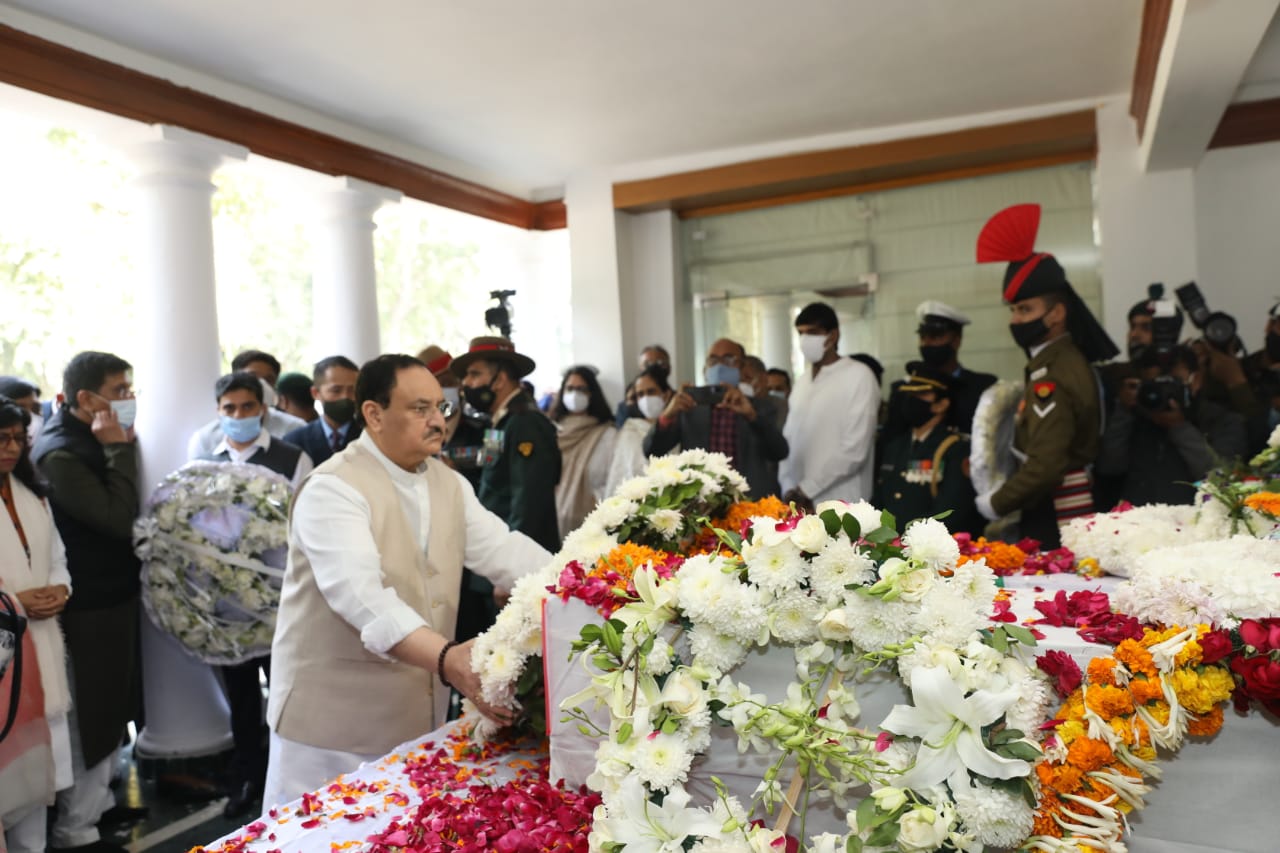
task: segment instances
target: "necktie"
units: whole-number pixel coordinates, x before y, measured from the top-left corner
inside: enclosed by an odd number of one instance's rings
[[[343,448],[342,434],[337,430],[333,430],[331,437],[331,447],[333,452],[336,453],[340,452]]]

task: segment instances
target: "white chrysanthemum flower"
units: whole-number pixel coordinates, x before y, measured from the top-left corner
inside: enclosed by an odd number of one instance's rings
[[[977,785],[969,789],[953,792],[957,814],[961,821],[977,840],[990,847],[1003,848],[1016,848],[1031,834],[1034,821],[1034,813],[1021,797],[1012,793],[984,785]]]
[[[589,522],[607,530],[619,528],[638,508],[638,504],[634,501],[615,495],[604,500],[590,513]]]
[[[567,560],[576,560],[585,566],[592,564],[619,544],[616,536],[610,534],[602,527],[588,522],[566,537],[560,554]]]
[[[680,733],[670,734],[655,732],[637,740],[633,760],[635,772],[639,779],[652,789],[666,790],[686,780],[693,757],[686,737]]]
[[[1278,425],[1272,432],[1267,441],[1267,446],[1271,448],[1280,448],[1280,425]]]
[[[898,670],[904,685],[911,688],[911,672],[920,667],[943,669],[956,679],[962,678],[964,670],[964,664],[954,645],[939,644],[934,638],[925,638],[914,646],[909,653],[898,658]]]
[[[968,562],[955,568],[952,577],[945,581],[945,585],[950,589],[965,597],[974,607],[981,610],[984,614],[989,613],[998,588],[995,575],[985,562],[980,560]]]
[[[942,522],[931,518],[916,520],[906,530],[902,538],[906,555],[911,559],[931,569],[936,572],[954,567],[959,557],[959,548],[958,544]]]
[[[771,633],[781,641],[789,644],[810,643],[818,638],[818,622],[822,616],[822,608],[818,601],[801,590],[794,590],[785,594],[767,609]]]
[[[846,599],[845,611],[851,634],[851,640],[859,647],[867,651],[878,651],[888,646],[901,644],[914,635],[916,606],[901,600],[888,602],[854,594]]]
[[[799,551],[788,539],[771,545],[747,545],[743,550],[749,580],[762,589],[777,595],[798,588],[808,573],[808,564]]]
[[[927,641],[946,646],[957,647],[964,645],[987,624],[986,611],[975,609],[971,601],[943,586],[936,586],[923,597],[919,625]]]
[[[722,675],[734,669],[746,659],[747,647],[733,638],[716,632],[705,625],[695,625],[688,635],[693,659],[693,665],[707,670],[714,676]]]
[[[649,526],[664,537],[674,537],[680,530],[683,523],[683,517],[680,512],[672,509],[655,510],[649,518]]]
[[[673,668],[673,650],[670,644],[665,638],[659,636],[654,638],[654,643],[650,652],[645,658],[645,669],[650,675],[659,676],[667,674]]]
[[[824,600],[843,598],[849,585],[865,585],[875,581],[875,563],[845,537],[830,540],[810,562],[810,584],[816,594]]]
[[[629,479],[620,484],[616,491],[616,496],[628,501],[641,502],[647,497],[652,487],[651,481],[646,476],[638,476]]]

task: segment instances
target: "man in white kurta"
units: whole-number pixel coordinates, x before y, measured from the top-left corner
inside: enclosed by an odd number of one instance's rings
[[[828,500],[856,501],[870,498],[873,488],[875,431],[880,400],[878,385],[872,371],[862,362],[838,356],[839,328],[834,309],[823,303],[813,303],[801,311],[795,322],[807,368],[798,376],[789,399],[789,411],[783,432],[791,450],[780,466],[779,477],[784,500],[793,501],[803,508]]]
[[[383,356],[363,366],[357,386],[358,411],[365,430],[361,437],[321,466],[307,479],[293,507],[289,557],[273,649],[273,672],[268,717],[272,730],[264,806],[293,799],[445,721],[433,709],[448,695],[440,681],[451,683],[488,715],[505,718],[510,714],[479,701],[479,682],[470,665],[470,643],[451,645],[462,563],[504,587],[552,559],[547,551],[482,507],[467,481],[437,460],[448,404],[437,381],[422,363],[407,356]]]

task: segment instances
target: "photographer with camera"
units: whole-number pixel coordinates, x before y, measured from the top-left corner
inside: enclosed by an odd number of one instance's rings
[[[706,385],[696,387],[686,384],[671,400],[644,440],[645,455],[664,455],[679,446],[686,450],[698,448],[727,455],[733,466],[748,482],[750,498],[756,499],[779,494],[777,463],[788,456],[788,443],[778,426],[772,400],[767,397],[748,398],[738,386],[746,353],[741,344],[729,339],[720,339],[712,344],[705,362]]]
[[[1244,359],[1244,370],[1259,405],[1260,412],[1258,425],[1261,441],[1252,442],[1251,451],[1258,450],[1273,430],[1280,426],[1280,300],[1268,310],[1264,347]]]
[[[1144,319],[1150,323],[1151,341],[1145,346],[1129,346],[1136,375],[1121,381],[1114,410],[1107,422],[1095,467],[1097,474],[1118,479],[1118,499],[1138,505],[1158,503],[1185,504],[1193,502],[1196,482],[1221,460],[1244,455],[1247,446],[1244,417],[1207,398],[1203,392],[1204,376],[1200,361],[1189,347],[1175,344],[1183,321],[1170,301],[1157,297],[1151,301],[1151,313],[1131,315],[1131,319]]]

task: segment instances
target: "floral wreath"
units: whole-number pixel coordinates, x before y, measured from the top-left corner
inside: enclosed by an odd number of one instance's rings
[[[147,614],[160,629],[174,636],[188,653],[206,663],[218,666],[239,663],[270,652],[287,550],[287,515],[291,489],[288,479],[262,466],[244,463],[195,461],[168,475],[152,495],[134,529],[135,550],[142,562],[142,598]]]
[[[602,793],[590,840],[595,850],[763,850],[785,838],[792,817],[809,802],[831,797],[842,809],[850,793],[870,785],[871,795],[847,815],[847,834],[825,832],[810,839],[812,851],[857,850],[894,844],[920,850],[1014,846],[1031,834],[1034,817],[1033,767],[1041,752],[1025,733],[1037,730],[1054,699],[1047,677],[1030,661],[1031,632],[1021,626],[988,622],[997,585],[982,561],[959,564],[959,546],[938,520],[913,522],[900,537],[892,517],[865,504],[826,503],[814,515],[751,516],[735,531],[707,525],[707,518],[728,518],[743,486],[723,458],[695,451],[660,460],[594,512],[556,561],[518,590],[493,631],[478,640],[474,659],[487,701],[513,700],[541,675],[534,666],[537,609],[548,592],[595,602],[609,617],[583,627],[576,647],[592,674],[590,686],[560,704],[588,730],[595,723],[582,707],[594,701],[609,711],[588,784]],[[708,746],[713,725],[733,726],[740,747],[769,755],[770,767],[755,792],[720,791],[714,802],[695,807],[685,786],[697,755]],[[795,659],[797,676],[777,703],[732,676],[752,648],[787,647]],[[875,670],[899,674],[915,704],[895,706],[877,730],[858,726],[857,685]],[[619,572],[618,551],[638,538],[666,547]],[[710,528],[722,547],[685,558],[675,556],[706,535]],[[699,514],[690,504],[715,504],[715,483],[728,486],[717,512]]]

